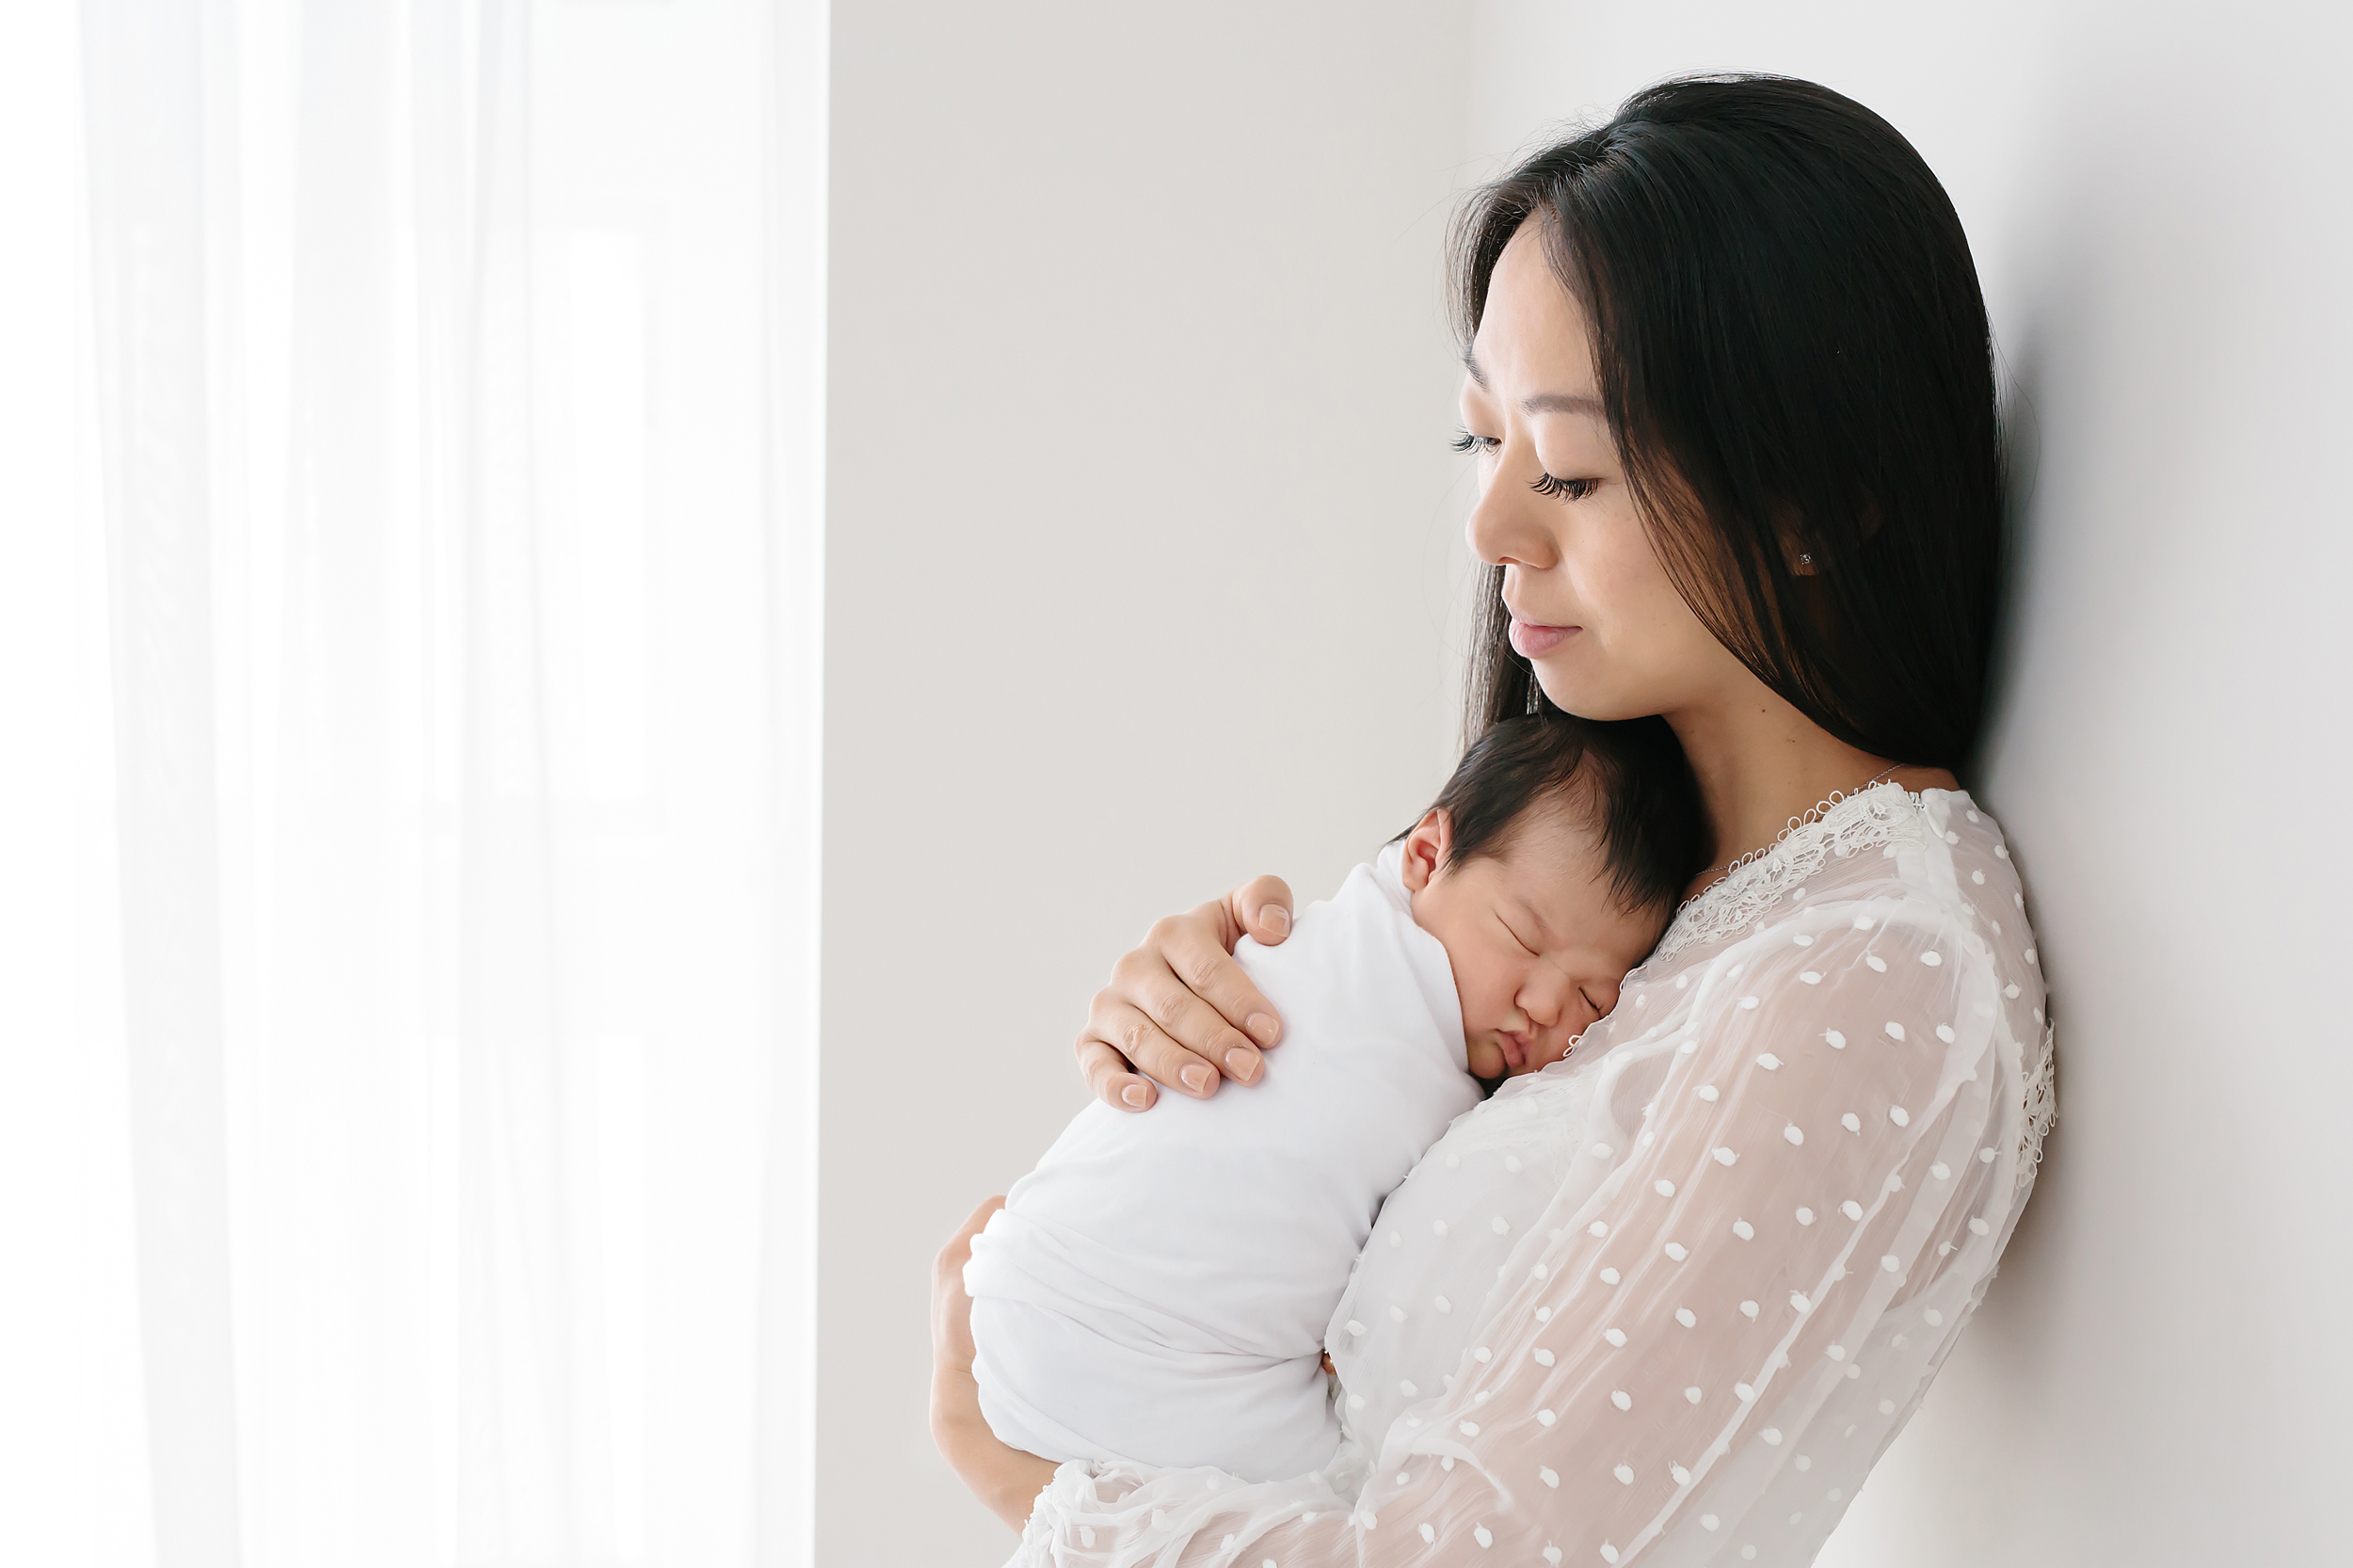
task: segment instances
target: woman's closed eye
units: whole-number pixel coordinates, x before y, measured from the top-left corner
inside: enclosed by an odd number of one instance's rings
[[[1546,472],[1532,482],[1530,488],[1546,496],[1573,501],[1585,499],[1597,488],[1600,481],[1593,478],[1561,479]]]
[[[1544,472],[1529,487],[1548,498],[1577,501],[1590,496],[1601,482],[1595,478],[1564,479]],[[1464,428],[1449,443],[1454,451],[1467,454],[1476,452],[1483,456],[1494,454],[1502,445],[1499,438],[1478,435]]]

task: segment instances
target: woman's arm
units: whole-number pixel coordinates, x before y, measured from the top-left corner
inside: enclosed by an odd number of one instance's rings
[[[931,1426],[936,1447],[969,1490],[1016,1532],[1023,1530],[1033,1501],[1054,1474],[1055,1464],[1005,1445],[997,1438],[982,1416],[973,1370],[974,1346],[970,1326],[970,1301],[963,1287],[962,1274],[973,1240],[1006,1199],[999,1195],[983,1203],[936,1257],[933,1287],[934,1374],[931,1396]]]
[[[1292,898],[1287,883],[1265,875],[1188,913],[1158,921],[1141,946],[1117,962],[1109,984],[1092,1000],[1088,1020],[1076,1044],[1080,1071],[1098,1098],[1119,1110],[1148,1110],[1160,1084],[1201,1098],[1215,1094],[1221,1076],[1254,1083],[1260,1071],[1260,1050],[1280,1039],[1280,1019],[1230,954],[1242,935],[1270,946],[1281,943],[1291,929]]]
[[[1497,1560],[1613,1564],[1636,1560],[1667,1532],[1758,1550],[1760,1562],[1805,1560],[1917,1397],[1989,1277],[2017,1200],[2004,1099],[2016,1094],[2017,1040],[2007,1029],[2001,978],[1982,942],[1942,915],[1881,902],[1812,908],[1726,952],[1691,979],[1689,1024],[1663,1040],[1665,1073],[1632,1147],[1586,1151],[1611,1172],[1588,1199],[1561,1199],[1529,1230],[1447,1392],[1409,1407],[1391,1429],[1354,1508],[1333,1512],[1311,1482],[1249,1487],[1201,1474],[1066,1466],[1037,1499],[1020,1560],[1059,1565],[1275,1561],[1287,1568],[1443,1561],[1493,1546]]]

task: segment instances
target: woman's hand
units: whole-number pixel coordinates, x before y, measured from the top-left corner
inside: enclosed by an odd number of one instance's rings
[[[948,1370],[970,1376],[975,1352],[970,1324],[970,1299],[964,1288],[962,1271],[970,1255],[972,1239],[984,1228],[990,1217],[1005,1206],[1006,1198],[1001,1194],[985,1200],[936,1256],[932,1288],[932,1335],[936,1371]]]
[[[1150,930],[1143,945],[1118,961],[1109,984],[1096,995],[1076,1048],[1081,1072],[1097,1096],[1118,1110],[1142,1111],[1155,1103],[1158,1083],[1201,1098],[1215,1094],[1221,1076],[1253,1083],[1261,1072],[1260,1050],[1280,1039],[1281,1020],[1230,955],[1243,934],[1272,947],[1290,934],[1293,898],[1285,881],[1264,875],[1190,913],[1162,920]]]
[[[962,1270],[970,1254],[972,1240],[1006,1201],[999,1195],[983,1203],[936,1257],[932,1288],[932,1330],[935,1362],[931,1400],[931,1426],[938,1450],[971,1492],[1018,1533],[1024,1528],[1034,1498],[1051,1480],[1057,1466],[1051,1462],[1012,1448],[997,1438],[982,1416],[972,1368],[975,1352],[970,1322],[970,1300],[963,1288]]]

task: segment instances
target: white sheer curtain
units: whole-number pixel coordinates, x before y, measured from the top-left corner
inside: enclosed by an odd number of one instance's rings
[[[169,1567],[799,1562],[807,1540],[820,548],[824,8],[815,0],[92,0],[8,24],[8,452],[1,481],[8,976],[0,1002],[0,1235],[8,1272],[0,1353],[0,1560]]]

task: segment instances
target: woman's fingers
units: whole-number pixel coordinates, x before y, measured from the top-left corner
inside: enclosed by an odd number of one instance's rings
[[[983,1202],[937,1254],[935,1262],[935,1287],[953,1281],[961,1294],[961,1270],[970,1256],[972,1239],[984,1229],[992,1215],[1005,1206],[1006,1198],[999,1194]]]
[[[1218,938],[1223,926],[1200,920],[1179,919],[1159,922],[1145,947],[1114,968],[1113,986],[1176,1044],[1216,1066],[1223,1075],[1243,1082],[1255,1081],[1260,1072],[1259,1045],[1272,1044],[1280,1032],[1273,1011]]]
[[[991,1216],[1005,1206],[1006,1198],[1000,1194],[986,1199],[976,1208],[936,1256],[935,1270],[936,1279],[952,1277],[960,1280],[962,1267],[970,1256],[972,1239],[984,1229]]]
[[[953,1368],[969,1369],[974,1353],[970,1321],[970,1301],[964,1288],[962,1272],[970,1256],[972,1240],[1006,1201],[1001,1194],[984,1201],[936,1256],[933,1285],[933,1324],[936,1362]]]
[[[1118,1075],[1124,1067],[1128,1079],[1140,1075],[1160,1085],[1198,1098],[1214,1095],[1224,1069],[1212,1059],[1187,1048],[1142,1009],[1126,1000],[1126,993],[1115,975],[1114,984],[1096,995],[1080,1043],[1081,1066],[1098,1096],[1121,1110],[1147,1109],[1135,1103],[1131,1083]],[[1090,1058],[1088,1043],[1103,1045],[1122,1062],[1103,1064],[1099,1053]],[[1214,1020],[1215,1015],[1196,1000],[1193,1005]],[[1229,1029],[1223,1032],[1240,1042]]]
[[[1157,1098],[1158,1089],[1149,1078],[1133,1071],[1125,1055],[1104,1041],[1083,1032],[1075,1045],[1081,1074],[1093,1094],[1107,1104],[1124,1111],[1148,1110]]]
[[[1239,927],[1264,945],[1277,945],[1289,936],[1293,919],[1293,896],[1287,883],[1279,877],[1266,874],[1241,886],[1228,897],[1229,909]]]
[[[1280,1017],[1230,953],[1241,928],[1230,924],[1241,889],[1219,904],[1206,905],[1194,915],[1208,918],[1165,920],[1155,926],[1144,952],[1156,952],[1178,984],[1165,995],[1147,990],[1136,1000],[1161,1027],[1188,1048],[1219,1057],[1236,1045],[1251,1047],[1255,1075],[1255,1048],[1273,1045],[1281,1036]],[[1279,905],[1269,900],[1253,909],[1263,923]],[[1269,885],[1289,897],[1280,879],[1266,877],[1250,886]],[[1221,1035],[1216,1023],[1206,1021],[1210,1015],[1242,1038]],[[1288,925],[1288,910],[1275,919]]]
[[[1263,931],[1274,941],[1289,933],[1290,890],[1278,877],[1261,877],[1222,900],[1156,923],[1141,947],[1120,959],[1107,986],[1096,996],[1076,1048],[1081,1071],[1095,1094],[1115,1109],[1144,1110],[1156,1100],[1155,1083],[1199,1098],[1213,1095],[1222,1077],[1254,1083],[1264,1069],[1260,1051],[1280,1038],[1280,1018],[1230,953],[1246,928]]]

